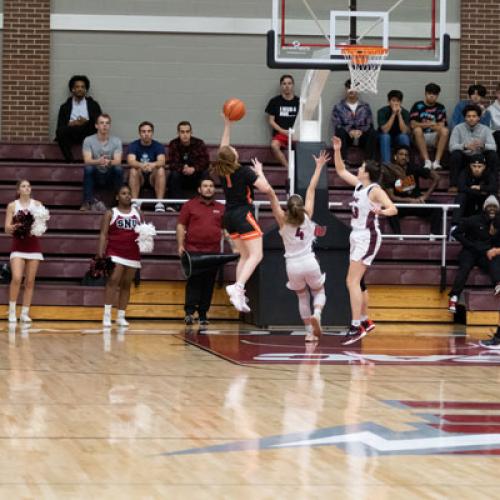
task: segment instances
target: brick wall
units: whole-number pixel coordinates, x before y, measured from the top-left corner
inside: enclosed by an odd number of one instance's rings
[[[3,52],[2,65],[2,126],[1,137],[2,141],[17,142],[40,142],[48,140],[49,113],[50,55],[50,0],[4,0]]]
[[[461,0],[461,27],[460,62],[461,66],[460,77],[460,92],[462,97],[467,97],[467,87],[473,83],[482,83],[488,90],[488,96],[490,100],[494,100],[494,91],[496,85],[500,80],[500,0]]]

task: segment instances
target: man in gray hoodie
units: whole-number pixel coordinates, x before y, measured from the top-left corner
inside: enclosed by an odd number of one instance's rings
[[[451,135],[449,145],[450,155],[450,191],[456,193],[459,173],[463,170],[469,156],[476,154],[481,153],[486,157],[486,164],[490,171],[496,171],[497,167],[497,163],[496,144],[490,128],[479,123],[481,115],[481,108],[475,104],[470,104],[465,107],[463,113],[465,122],[456,126]]]

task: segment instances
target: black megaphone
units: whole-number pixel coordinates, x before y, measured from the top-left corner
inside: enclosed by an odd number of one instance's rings
[[[238,259],[240,254],[191,254],[185,250],[181,257],[181,265],[183,273],[186,279],[191,277],[221,266],[227,263]]]

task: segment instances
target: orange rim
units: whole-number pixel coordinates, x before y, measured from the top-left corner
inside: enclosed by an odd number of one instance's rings
[[[362,65],[367,64],[371,57],[376,56],[384,56],[388,54],[388,49],[383,47],[375,46],[350,45],[348,46],[344,46],[341,48],[341,52],[345,57],[350,57],[353,62],[358,65]]]

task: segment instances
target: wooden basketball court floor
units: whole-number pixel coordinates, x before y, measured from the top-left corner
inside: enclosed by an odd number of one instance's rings
[[[358,345],[342,347],[338,331],[328,331],[318,346],[305,346],[301,333],[288,330],[255,330],[239,323],[217,323],[202,331],[171,322],[134,322],[126,331],[102,330],[98,323],[56,322],[35,322],[31,328],[0,326],[1,409],[0,430],[2,449],[0,468],[0,498],[93,498],[266,499],[353,498],[357,499],[500,498],[500,352],[484,351],[476,342],[494,329],[428,324],[381,324]]]

